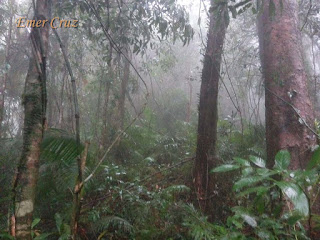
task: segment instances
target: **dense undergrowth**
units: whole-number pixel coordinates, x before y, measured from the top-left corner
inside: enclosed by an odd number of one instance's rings
[[[235,239],[307,239],[308,230],[313,232],[318,226],[313,224],[312,229],[306,229],[306,222],[310,213],[309,204],[313,197],[305,190],[319,183],[319,178],[317,174],[319,151],[317,151],[308,171],[291,171],[287,170],[291,158],[286,151],[277,154],[275,167],[270,170],[265,167],[264,127],[246,124],[242,130],[235,121],[225,120],[219,121],[219,158],[226,165],[216,168],[213,173],[235,170],[233,188],[236,199],[234,206],[225,206],[232,212],[225,223],[210,223],[198,210],[197,201],[193,192],[192,171],[196,139],[196,125],[194,120],[189,123],[173,118],[175,132],[156,122],[162,117],[148,108],[143,118],[128,130],[120,142],[101,166],[94,178],[85,185],[79,231],[82,239]],[[41,163],[33,230],[35,239],[67,239],[70,232],[70,219],[72,208],[72,191],[77,173],[76,157],[77,146],[73,136],[63,130],[51,129],[46,133],[42,146]],[[7,222],[7,210],[10,200],[10,188],[16,159],[18,158],[19,141],[8,140],[3,142],[4,147],[0,152],[1,161],[5,163],[1,170],[1,206],[0,226],[3,231],[2,238],[10,238],[5,233]],[[86,174],[89,174],[97,163],[101,149],[92,141],[87,163]],[[285,202],[288,206],[282,206]]]

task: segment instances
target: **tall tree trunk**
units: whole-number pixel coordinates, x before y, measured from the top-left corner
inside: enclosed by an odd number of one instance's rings
[[[76,86],[76,82],[71,66],[70,61],[69,61],[65,47],[63,44],[61,39],[55,29],[52,29],[60,45],[61,52],[62,52],[65,63],[70,76],[72,88],[73,100],[75,112],[76,137],[77,146],[78,150],[77,162],[78,166],[78,175],[76,181],[75,187],[73,193],[73,208],[70,227],[71,227],[71,239],[73,240],[77,239],[78,231],[78,227],[80,218],[81,206],[81,199],[83,183],[83,177],[89,143],[86,143],[86,145],[83,158],[80,156],[81,152],[80,150],[81,146],[80,137],[80,116],[78,100]]]
[[[31,226],[34,209],[35,195],[35,191],[37,182],[39,166],[40,146],[42,140],[45,123],[46,103],[46,92],[45,83],[46,75],[45,71],[46,67],[46,60],[48,45],[49,25],[43,28],[33,28],[30,35],[33,54],[30,59],[28,73],[26,79],[23,100],[25,111],[23,141],[23,147],[13,190],[14,209],[16,236],[16,240],[27,240],[31,239]],[[38,0],[36,5],[35,18],[40,20],[49,19],[50,0]]]
[[[8,71],[9,71],[8,67],[10,63],[9,59],[10,55],[11,42],[12,36],[12,25],[14,14],[13,8],[14,6],[14,0],[11,0],[10,5],[11,11],[9,20],[8,33],[7,37],[6,38],[6,42],[5,61],[5,72],[1,82],[0,83],[0,138],[4,136],[2,128],[2,124],[4,119],[4,113],[5,95],[6,86],[8,79]]]
[[[193,88],[192,87],[191,79],[188,79],[188,80],[187,84],[188,82],[189,92],[189,100],[187,106],[186,122],[189,123],[191,118],[191,114],[192,100],[192,92]]]
[[[115,80],[114,67],[112,63],[113,53],[112,43],[110,43],[108,60],[107,62],[108,70],[107,74],[107,78],[104,82],[104,88],[105,92],[104,99],[102,114],[103,123],[102,128],[102,132],[100,137],[101,139],[99,145],[100,143],[100,149],[104,149],[108,146],[109,138],[109,131],[108,126],[110,119],[109,105],[111,86],[112,84]],[[102,151],[101,154],[105,154]],[[100,157],[100,152],[99,155]]]
[[[303,62],[301,34],[298,25],[298,1],[282,0],[283,7],[282,9],[280,0],[273,0],[276,8],[275,12],[271,11],[272,7],[269,8],[270,1],[264,1],[263,12],[258,18],[258,27],[260,46],[260,52],[264,78],[265,78],[266,134],[268,167],[274,166],[274,158],[277,152],[282,149],[286,149],[290,151],[292,157],[290,167],[292,169],[296,169],[305,168],[312,154],[311,149],[317,142],[316,136],[311,129],[313,128],[314,114],[307,87],[307,76]]]
[[[117,125],[117,130],[122,130],[124,125],[125,109],[125,102],[128,85],[129,81],[130,69],[130,64],[128,60],[124,58],[124,71],[123,76],[121,80],[120,95],[119,99],[118,104]],[[125,53],[129,60],[131,60],[131,55],[130,51],[129,46],[126,46],[126,50]]]
[[[213,216],[212,207],[212,196],[214,188],[213,187],[214,183],[211,175],[209,175],[209,170],[215,165],[214,160],[216,156],[217,127],[218,113],[218,88],[220,73],[221,59],[226,31],[228,24],[225,14],[228,14],[227,3],[218,3],[218,1],[212,0],[211,5],[217,9],[210,13],[210,23],[207,44],[206,53],[204,57],[204,64],[202,72],[202,80],[200,94],[198,132],[196,156],[194,170],[194,179],[195,189],[200,208],[206,215]]]

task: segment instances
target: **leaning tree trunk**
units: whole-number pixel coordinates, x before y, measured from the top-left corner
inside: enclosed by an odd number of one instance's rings
[[[35,195],[39,167],[40,147],[42,140],[45,123],[46,105],[46,89],[45,85],[46,75],[45,71],[46,67],[46,59],[48,46],[49,24],[42,28],[33,28],[30,35],[32,50],[32,55],[30,59],[28,72],[25,83],[25,88],[23,96],[23,103],[25,111],[23,139],[23,148],[13,189],[15,226],[15,234],[17,240],[27,240],[31,239],[31,226],[34,209]],[[39,20],[49,19],[50,0],[38,0],[36,5],[35,14],[35,18]]]
[[[303,62],[301,34],[298,25],[298,5],[297,1],[282,0],[273,0],[276,7],[276,11],[271,11],[269,7],[269,1],[264,1],[263,12],[258,18],[258,27],[260,46],[260,53],[265,81],[266,133],[268,166],[273,167],[275,154],[282,149],[286,149],[290,151],[292,158],[290,168],[295,169],[305,168],[312,154],[311,148],[315,146],[317,141],[316,136],[313,131],[314,114],[307,87],[307,76]]]
[[[202,73],[202,80],[200,94],[198,132],[196,156],[194,170],[194,179],[195,189],[200,208],[206,215],[213,216],[212,201],[214,181],[211,175],[209,175],[209,170],[214,166],[216,157],[217,126],[218,114],[218,87],[220,75],[221,58],[222,56],[225,35],[228,24],[225,14],[228,14],[227,4],[216,3],[218,7],[210,15],[210,22],[207,45]],[[212,0],[212,5],[213,7],[216,1]]]

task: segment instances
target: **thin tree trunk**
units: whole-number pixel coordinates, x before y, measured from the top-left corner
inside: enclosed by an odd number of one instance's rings
[[[110,93],[111,83],[115,81],[114,78],[114,70],[112,64],[112,60],[113,52],[112,43],[110,43],[109,54],[107,63],[108,69],[107,79],[105,81],[104,87],[105,91],[104,102],[102,118],[103,118],[103,122],[100,145],[100,149],[103,149],[107,147],[109,138],[108,133],[108,124],[110,119],[109,108]]]
[[[78,175],[73,195],[73,210],[71,218],[71,239],[74,240],[79,239],[78,236],[78,231],[80,216],[82,204],[83,186],[83,177],[86,163],[89,145],[89,144],[88,140],[85,144],[85,148],[79,161],[78,162]]]
[[[23,148],[13,189],[14,210],[16,237],[17,240],[31,240],[31,226],[34,209],[35,196],[35,192],[38,176],[39,167],[40,147],[42,140],[45,123],[46,105],[46,75],[45,71],[46,67],[46,60],[48,45],[49,25],[43,28],[33,28],[30,35],[33,55],[30,59],[28,73],[26,78],[24,95],[23,96],[23,103],[25,110],[23,142]],[[35,14],[35,19],[40,20],[49,19],[50,0],[38,0],[36,5]]]
[[[75,79],[66,51],[62,42],[56,30],[54,28],[53,31],[59,43],[66,65],[68,71],[71,79],[74,108],[75,110],[76,134],[76,140],[78,147],[78,155],[77,159],[78,167],[78,174],[73,194],[73,210],[71,218],[71,237],[73,240],[77,239],[78,227],[78,223],[80,218],[81,204],[81,193],[83,185],[83,176],[86,158],[87,153],[88,149],[88,143],[86,143],[86,148],[84,153],[84,157],[80,157],[81,152],[80,151],[80,117],[78,101],[76,87]]]
[[[265,79],[266,133],[268,167],[272,167],[274,163],[274,158],[277,152],[282,149],[286,149],[290,151],[291,155],[291,160],[290,169],[296,169],[305,168],[312,154],[311,148],[315,146],[317,142],[316,136],[312,130],[314,119],[314,114],[307,87],[307,76],[303,62],[301,34],[298,25],[298,5],[297,1],[282,0],[283,6],[282,10],[280,0],[274,0],[276,8],[275,14],[269,11],[269,1],[265,1],[263,13],[258,18],[258,26],[260,46],[260,52],[263,69],[263,74]]]
[[[211,175],[209,175],[209,170],[215,165],[214,160],[216,156],[217,127],[218,113],[218,88],[220,73],[221,60],[225,35],[228,24],[226,20],[225,14],[228,14],[227,4],[223,4],[219,3],[218,8],[210,14],[210,25],[209,29],[206,53],[204,59],[204,64],[202,72],[202,79],[200,93],[199,116],[197,146],[194,170],[194,179],[195,189],[200,208],[204,214],[211,216],[215,215],[212,211],[212,205],[208,202],[212,203],[213,185],[213,179]],[[212,1],[212,6],[215,6],[215,1]]]
[[[8,79],[8,71],[9,71],[8,67],[10,63],[9,59],[10,55],[11,42],[12,36],[12,25],[14,13],[13,10],[14,4],[14,0],[11,0],[10,4],[11,10],[9,21],[9,25],[8,34],[6,38],[6,42],[5,61],[5,72],[1,82],[0,83],[0,138],[3,137],[2,125],[4,118],[4,113],[5,95],[6,86]]]
[[[64,121],[64,98],[65,84],[66,72],[64,72],[64,74],[62,78],[62,83],[60,95],[60,103],[59,114],[58,125],[62,130],[63,126],[64,125],[62,125]]]
[[[129,81],[130,69],[130,64],[128,60],[124,59],[124,72],[123,77],[121,81],[120,97],[118,103],[118,112],[117,126],[117,130],[122,130],[124,126],[125,110],[125,102],[127,89]],[[127,57],[131,60],[131,56],[130,51],[128,46],[127,45],[125,53]]]
[[[190,80],[191,79],[188,79],[189,93],[189,100],[187,106],[186,122],[189,123],[191,118],[191,114],[192,100],[192,84]]]

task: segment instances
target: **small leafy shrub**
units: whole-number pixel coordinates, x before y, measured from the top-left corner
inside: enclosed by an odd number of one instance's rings
[[[237,194],[238,206],[233,208],[234,215],[228,218],[227,224],[228,232],[224,239],[308,239],[305,225],[311,230],[311,217],[317,218],[311,211],[319,182],[319,175],[317,171],[319,161],[320,149],[317,149],[306,170],[289,170],[290,158],[290,153],[287,151],[280,151],[275,158],[275,163],[272,169],[266,168],[266,163],[262,158],[250,155],[249,160],[238,158],[234,158],[234,163],[220,166],[211,171],[216,172],[240,171],[240,179],[234,183],[233,189]]]

